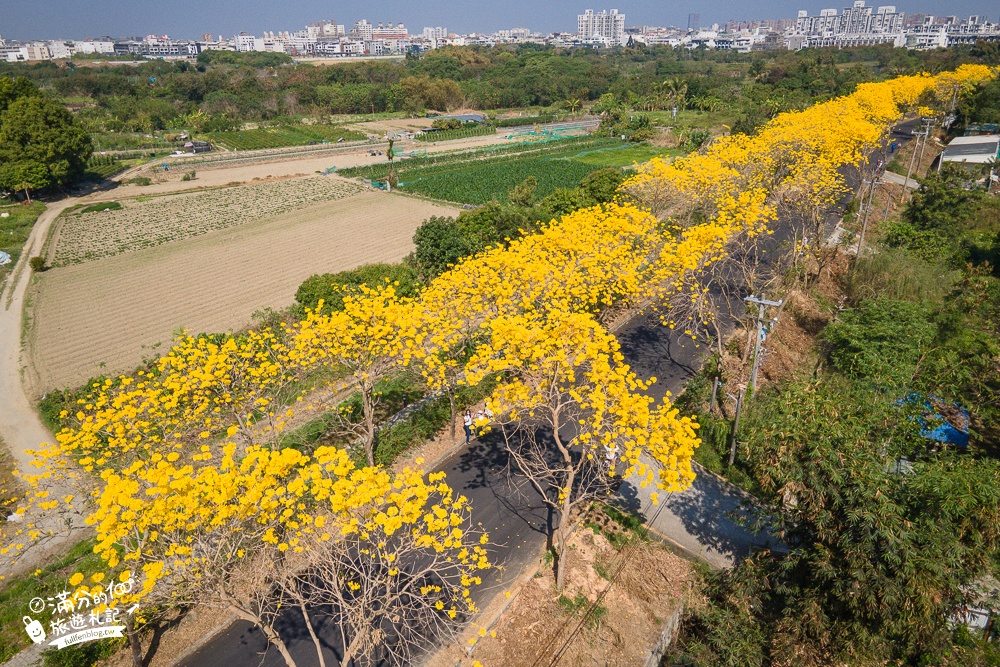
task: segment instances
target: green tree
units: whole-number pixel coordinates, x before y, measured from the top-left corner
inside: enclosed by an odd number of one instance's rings
[[[434,216],[422,223],[415,233],[414,238],[415,250],[410,256],[409,261],[416,271],[421,280],[427,281],[442,273],[468,255],[471,249],[467,241],[459,231],[454,218]]]
[[[519,206],[530,207],[534,202],[538,183],[537,178],[533,176],[529,176],[523,181],[509,192],[509,198],[512,203]]]
[[[393,283],[396,294],[402,297],[414,297],[418,289],[418,283],[416,273],[412,267],[401,264],[374,263],[361,266],[356,269],[332,274],[316,274],[305,280],[296,291],[295,298],[300,310],[316,308],[321,299],[324,303],[321,313],[326,314],[344,309],[343,300],[344,296],[363,284],[374,287],[387,281]]]
[[[763,552],[716,576],[709,588],[710,604],[687,620],[679,648],[698,665],[850,665],[974,665],[948,620],[973,599],[972,584],[990,572],[1000,539],[1000,466],[996,461],[929,449],[917,433],[918,425],[892,397],[864,391],[836,377],[830,381],[792,385],[783,391],[762,391],[748,412],[740,456],[768,506],[766,521],[787,546],[786,553]]]
[[[0,116],[0,166],[0,186],[11,190],[20,189],[37,190],[54,185],[64,186],[73,182],[83,174],[92,152],[91,140],[84,130],[77,126],[70,112],[59,104],[44,97],[28,96],[14,100]]]
[[[36,97],[40,95],[38,89],[26,77],[20,77],[13,79],[7,76],[0,77],[0,114],[4,111],[15,101],[24,97]]]

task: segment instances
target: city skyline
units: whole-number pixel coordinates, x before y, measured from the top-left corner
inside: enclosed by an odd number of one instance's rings
[[[765,0],[735,13],[731,4],[718,0],[696,3],[675,3],[668,7],[646,0],[605,4],[562,0],[541,5],[518,0],[503,4],[469,3],[455,6],[438,3],[423,7],[393,0],[377,3],[343,2],[332,12],[329,4],[307,0],[293,6],[264,3],[248,13],[248,3],[237,0],[178,0],[168,6],[143,0],[98,0],[87,5],[69,0],[7,0],[8,7],[0,21],[0,36],[10,39],[84,39],[107,35],[113,37],[167,34],[177,38],[196,38],[205,33],[231,35],[241,32],[260,34],[264,31],[295,30],[314,21],[334,19],[349,26],[363,17],[373,22],[404,22],[411,34],[419,34],[425,26],[443,25],[455,33],[488,32],[504,28],[526,27],[539,32],[575,32],[577,15],[588,9],[596,10],[617,9],[627,16],[626,25],[662,25],[687,26],[689,14],[699,13],[701,27],[733,20],[794,18],[799,9],[814,13],[826,8],[842,9],[851,4],[850,0],[835,2],[783,0]],[[895,5],[899,12],[957,16],[984,15],[994,21],[1000,20],[1000,10],[995,3],[981,0],[910,0]]]

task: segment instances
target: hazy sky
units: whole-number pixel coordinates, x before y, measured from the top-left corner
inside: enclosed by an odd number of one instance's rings
[[[424,26],[443,26],[454,32],[489,31],[506,27],[527,27],[542,32],[576,30],[576,15],[589,7],[598,10],[605,8],[587,0],[465,0],[461,2],[421,2],[417,0],[344,0],[337,2],[310,0],[287,2],[272,0],[0,0],[0,36],[17,39],[73,38],[157,34],[165,33],[177,38],[194,38],[206,33],[232,35],[243,30],[256,35],[265,30],[295,30],[312,21],[331,18],[349,27],[361,17],[373,22],[403,21],[411,33],[419,33]],[[698,12],[702,26],[733,19],[794,17],[798,9],[807,9],[812,14],[825,7],[843,8],[854,0],[760,0],[738,3],[727,0],[625,0],[611,4],[626,14],[626,25],[686,25],[688,12]],[[899,11],[962,16],[985,14],[994,22],[1000,21],[1000,5],[994,0],[910,0],[896,6]]]

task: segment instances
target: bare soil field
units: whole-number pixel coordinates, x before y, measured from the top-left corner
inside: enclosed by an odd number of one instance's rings
[[[28,315],[32,319],[27,344],[28,390],[36,394],[55,388],[76,385],[97,374],[130,370],[147,357],[161,353],[180,328],[195,332],[217,332],[241,328],[249,324],[253,313],[264,308],[283,308],[293,303],[296,287],[313,273],[334,272],[377,261],[397,261],[412,250],[412,234],[423,220],[433,215],[456,215],[455,209],[392,193],[366,192],[335,201],[318,203],[266,220],[213,231],[199,236],[81,264],[57,268],[41,273]]]

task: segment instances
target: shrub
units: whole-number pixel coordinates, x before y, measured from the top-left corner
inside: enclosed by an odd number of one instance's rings
[[[332,274],[321,274],[313,275],[301,284],[296,293],[295,298],[302,310],[316,308],[320,300],[324,300],[323,313],[329,313],[343,309],[344,290],[349,291],[363,284],[374,285],[387,281],[394,283],[397,294],[403,297],[414,296],[417,290],[417,274],[409,265],[377,263],[365,265],[353,270]]]
[[[39,272],[45,270],[45,258],[40,256],[35,256],[30,258],[29,262],[30,268],[34,271]]]
[[[113,211],[120,210],[124,207],[118,202],[109,202],[105,203],[100,203],[92,205],[82,209],[79,213],[84,213],[101,212],[107,210]]]
[[[190,171],[183,175],[181,180],[185,182],[195,180],[196,176],[196,171]]]
[[[830,360],[843,374],[855,379],[870,379],[879,384],[903,385],[911,379],[922,353],[935,334],[935,327],[929,320],[929,310],[923,305],[883,298],[873,301],[863,301],[856,310],[845,312],[824,330],[823,337],[830,347]]]
[[[129,180],[128,183],[140,186],[148,186],[152,184],[151,178],[145,177],[136,177]]]

